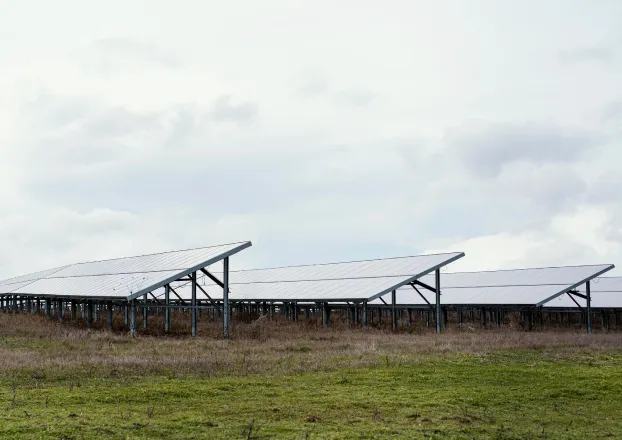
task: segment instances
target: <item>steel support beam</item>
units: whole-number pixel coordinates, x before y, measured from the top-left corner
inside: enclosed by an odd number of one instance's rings
[[[439,333],[441,332],[441,324],[442,320],[441,313],[441,300],[440,295],[441,297],[440,278],[440,269],[436,269],[435,274],[435,284],[436,290],[435,288],[436,302],[436,332]]]
[[[133,338],[136,334],[136,300],[132,300],[130,304],[130,334]]]
[[[193,337],[197,337],[197,307],[196,309],[197,303],[197,275],[195,271],[191,275],[191,318],[191,332]]]
[[[107,304],[107,326],[108,330],[112,331],[113,327],[113,306],[112,301],[108,301]]]
[[[396,299],[396,292],[394,289],[391,293],[391,311],[392,329],[394,332],[397,328],[397,320]]]
[[[229,257],[225,257],[223,260],[223,338],[229,338],[230,334],[229,323],[230,315],[229,292]]]
[[[87,326],[88,328],[92,328],[93,324],[93,303],[90,299],[87,303]]]
[[[592,333],[592,322],[591,301],[591,285],[590,281],[586,281],[586,301],[587,323],[587,333],[590,334]]]
[[[77,318],[77,309],[76,300],[74,299],[72,300],[71,301],[71,318],[72,322],[75,322]]]
[[[164,318],[165,332],[169,332],[170,330],[170,318],[171,314],[170,305],[170,286],[168,283],[165,287],[165,308],[164,313],[165,317]]]
[[[365,300],[362,304],[362,312],[363,328],[367,328],[368,326],[368,310],[367,303]]]
[[[146,292],[143,296],[143,301],[144,305],[143,310],[143,328],[146,329],[148,328],[148,295]]]
[[[329,304],[325,302],[323,303],[322,304],[322,319],[323,327],[327,328],[329,321],[329,317],[330,311],[328,305]]]

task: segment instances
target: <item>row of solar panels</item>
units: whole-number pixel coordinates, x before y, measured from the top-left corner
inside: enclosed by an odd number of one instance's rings
[[[468,306],[539,306],[555,308],[573,308],[585,306],[585,299],[564,295],[569,291],[585,292],[585,283],[591,280],[592,308],[622,308],[622,277],[600,277],[614,266],[610,265],[594,265],[477,272],[441,273],[441,301],[443,305]],[[354,302],[367,301],[373,305],[392,304],[391,291],[396,289],[396,304],[401,306],[422,307],[435,303],[435,293],[419,285],[411,286],[409,275],[396,273],[388,276],[330,279],[318,278],[292,279],[291,273],[301,268],[279,268],[277,272],[267,272],[261,269],[257,270],[233,271],[230,275],[230,298],[243,301]],[[202,276],[198,281],[197,298],[205,298],[204,290],[213,300],[222,299],[222,290],[211,282],[208,277]],[[191,284],[186,282],[174,287],[175,293],[185,300],[191,298]],[[428,274],[417,279],[430,287],[435,287],[434,274]],[[164,290],[156,290],[153,295],[160,298]],[[398,261],[403,264],[413,257],[406,257]],[[337,263],[333,265],[336,270],[341,264]],[[218,277],[222,274],[214,273]]]
[[[431,287],[435,285],[433,273],[462,257],[463,253],[441,254],[251,270],[230,271],[230,299],[236,301],[360,302],[367,301],[373,304],[391,303],[391,291],[397,290],[397,304],[408,306],[424,306],[435,303],[434,293],[420,286],[410,286],[416,280]],[[45,296],[130,300],[151,292],[155,297],[163,295],[165,284],[171,284],[176,294],[185,300],[191,297],[190,283],[175,281],[199,269],[210,266],[250,246],[250,241],[203,248],[69,265],[0,281],[0,295]],[[443,273],[441,279],[442,304],[447,305],[521,305],[570,308],[585,305],[585,299],[568,297],[565,292],[583,289],[586,282],[592,280],[592,307],[622,307],[622,278],[599,277],[615,266],[604,265],[544,268],[481,272]],[[198,297],[205,297],[204,292],[215,300],[222,299],[222,289],[200,271]],[[213,270],[211,274],[222,280],[221,270]]]

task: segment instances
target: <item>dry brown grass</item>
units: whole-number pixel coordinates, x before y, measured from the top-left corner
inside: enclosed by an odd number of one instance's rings
[[[221,322],[204,319],[200,321],[198,338],[189,337],[189,316],[180,314],[174,315],[173,328],[177,333],[164,337],[158,337],[162,332],[162,316],[150,316],[149,329],[133,339],[123,329],[111,333],[101,329],[87,330],[82,323],[61,323],[38,316],[0,314],[0,375],[25,374],[36,379],[47,376],[104,376],[123,377],[137,375],[162,374],[175,377],[191,375],[208,376],[285,373],[291,374],[345,367],[416,363],[431,356],[459,354],[483,357],[504,350],[542,349],[551,357],[581,356],[622,349],[622,334],[613,332],[588,335],[581,330],[530,332],[518,331],[510,325],[500,329],[481,330],[467,325],[463,329],[451,328],[441,336],[421,327],[394,333],[383,328],[353,329],[343,322],[336,322],[325,330],[316,320],[292,322],[281,316],[249,322],[234,321],[232,340],[221,339]],[[122,316],[115,316],[115,328],[123,328]]]

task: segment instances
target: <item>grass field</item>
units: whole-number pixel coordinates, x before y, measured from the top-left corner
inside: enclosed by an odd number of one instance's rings
[[[510,330],[452,330],[440,336],[424,331],[394,334],[380,329],[351,330],[343,326],[326,329],[284,321],[237,325],[235,337],[229,341],[209,338],[141,336],[137,338],[48,321],[38,317],[0,314],[0,438],[174,438],[293,439],[368,438],[555,439],[622,438],[622,333],[603,333],[591,335],[571,331],[523,332]],[[205,323],[201,333],[211,333]]]

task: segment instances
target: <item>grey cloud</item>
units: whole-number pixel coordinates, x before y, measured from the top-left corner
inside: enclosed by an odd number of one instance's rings
[[[99,137],[111,137],[122,136],[140,130],[148,130],[156,128],[160,128],[159,120],[159,114],[155,113],[141,113],[131,112],[122,107],[113,107],[105,109],[88,119],[83,125],[82,130],[89,133],[90,136]]]
[[[376,97],[374,93],[370,90],[366,89],[349,89],[335,93],[334,98],[336,102],[347,105],[357,107],[364,107],[369,105]]]
[[[601,119],[605,122],[617,122],[622,123],[622,101],[615,101],[617,102],[612,102],[606,105],[603,110],[601,115]]]
[[[573,62],[592,61],[607,62],[611,60],[615,57],[615,52],[612,50],[604,46],[593,46],[565,51],[560,52],[559,56],[562,61],[569,63]]]
[[[148,147],[153,152],[163,147],[161,141],[170,131],[174,132],[177,120],[169,117],[176,107],[169,108],[164,112],[135,112],[121,106],[108,107],[99,101],[86,98],[78,99],[71,97],[46,94],[40,94],[37,99],[22,108],[23,125],[26,134],[15,147],[17,158],[28,166],[30,178],[33,182],[52,182],[73,175],[83,177],[87,177],[100,172],[108,172],[121,161],[136,155]],[[80,183],[81,189],[86,187]]]
[[[606,231],[606,238],[609,240],[622,244],[622,227],[615,225],[610,224]]]
[[[306,98],[316,97],[324,94],[328,93],[329,87],[326,81],[320,78],[313,78],[308,81],[298,88],[297,93]]]
[[[94,46],[102,52],[107,55],[135,58],[148,62],[166,67],[179,67],[181,63],[178,57],[173,53],[156,46],[127,38],[107,38],[105,39],[100,39],[94,42]]]
[[[256,118],[258,113],[258,105],[252,102],[246,102],[234,103],[231,96],[227,95],[223,95],[216,100],[213,105],[210,112],[210,118],[215,121],[220,122],[231,122],[246,123],[250,122]]]
[[[518,162],[549,163],[571,162],[581,158],[584,153],[599,143],[600,139],[593,134],[569,132],[554,126],[527,124],[529,125],[493,125],[473,130],[450,132],[447,138],[449,154],[456,154],[464,165],[475,174],[485,177],[496,177],[507,164]]]
[[[589,190],[588,198],[591,202],[599,204],[606,204],[610,202],[619,202],[622,189],[622,174],[618,170],[614,171],[601,172],[597,179],[592,184]]]
[[[549,213],[554,213],[565,207],[573,207],[574,203],[583,199],[587,192],[587,184],[578,172],[565,164],[559,164],[555,166],[541,166],[530,164],[516,164],[516,166],[508,167],[498,179],[499,188],[503,193],[513,194],[526,200],[535,206],[537,210]]]
[[[321,76],[315,75],[302,84],[297,90],[297,93],[304,98],[313,98],[321,96],[331,99],[336,103],[344,106],[363,107],[370,105],[376,98],[376,94],[371,90],[364,88],[352,88],[332,90],[328,82]]]
[[[47,129],[49,128],[58,129],[79,120],[92,111],[95,104],[92,100],[85,98],[62,97],[44,92],[38,94],[34,100],[26,104],[22,110],[27,118],[29,124],[38,129]]]

